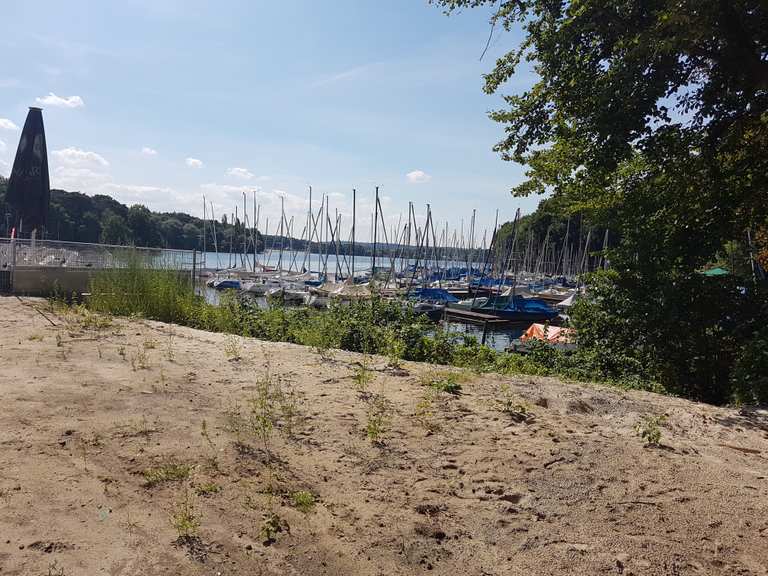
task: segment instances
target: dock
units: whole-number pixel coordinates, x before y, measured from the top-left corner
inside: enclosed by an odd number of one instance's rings
[[[444,313],[444,318],[448,320],[452,318],[474,323],[492,325],[499,325],[522,324],[518,321],[512,321],[488,314],[472,310],[468,310],[446,307]]]

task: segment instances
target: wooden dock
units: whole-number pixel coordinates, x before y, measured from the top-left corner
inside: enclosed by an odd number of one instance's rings
[[[446,307],[444,313],[444,319],[450,319],[452,318],[480,324],[499,325],[520,324],[521,322],[517,321],[513,321],[497,317],[497,316],[472,310],[468,310]]]

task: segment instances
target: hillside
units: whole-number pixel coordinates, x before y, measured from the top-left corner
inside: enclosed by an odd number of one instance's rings
[[[1,298],[0,303],[0,392],[5,406],[0,416],[0,566],[3,576],[39,574],[184,575],[297,574],[603,575],[768,575],[768,413],[727,409],[646,393],[564,383],[554,379],[438,374],[433,366],[407,363],[402,370],[387,369],[385,359],[373,357],[369,370],[361,369],[362,355],[339,352],[325,359],[309,348],[222,335],[148,321],[103,318],[50,309],[47,302]],[[660,446],[646,446],[634,428],[645,417],[662,415]]]
[[[56,240],[82,242],[101,242],[111,244],[202,250],[203,246],[202,234],[203,226],[202,219],[180,212],[154,212],[142,205],[127,206],[106,195],[89,195],[52,188],[46,238]],[[234,251],[242,251],[243,239],[242,224],[238,221],[233,224],[216,223],[218,245],[229,247],[231,238]],[[4,202],[7,180],[0,176],[0,215],[11,211]],[[213,232],[208,228],[206,247],[213,251]],[[8,234],[4,220],[0,225],[0,237]],[[264,248],[261,236],[257,231],[258,249]]]

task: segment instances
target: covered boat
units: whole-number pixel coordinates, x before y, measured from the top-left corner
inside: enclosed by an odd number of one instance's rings
[[[475,298],[449,304],[447,308],[481,313],[512,322],[521,321],[548,321],[558,316],[558,312],[541,299],[535,298],[524,298],[522,295],[511,295],[495,296],[484,298]]]
[[[575,339],[575,333],[574,329],[570,328],[554,326],[549,326],[545,324],[537,323],[533,323],[523,334],[520,338],[521,341],[538,340],[544,341],[553,344],[572,344]]]

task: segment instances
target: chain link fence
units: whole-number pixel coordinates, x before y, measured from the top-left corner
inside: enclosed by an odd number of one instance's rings
[[[200,254],[192,250],[129,247],[100,244],[39,240],[0,238],[0,271],[24,268],[50,268],[107,269],[124,268],[137,259],[145,266],[154,269],[177,270],[189,270],[193,272],[201,264],[198,260]]]

